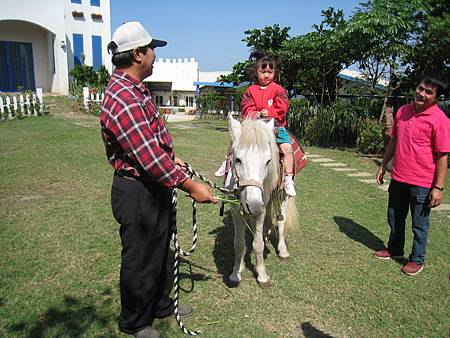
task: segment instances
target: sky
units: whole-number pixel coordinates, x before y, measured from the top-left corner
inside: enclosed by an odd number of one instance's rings
[[[249,49],[242,40],[245,36],[244,31],[251,29],[260,29],[277,23],[282,27],[292,27],[288,34],[292,37],[300,35],[313,31],[312,24],[318,24],[322,21],[321,10],[331,7],[343,10],[347,19],[354,13],[361,0],[214,0],[110,0],[111,8],[111,35],[122,22],[133,21],[140,21],[153,38],[168,40],[168,46],[156,49],[157,58],[195,58],[199,63],[200,71],[230,71],[235,63],[248,59]]]

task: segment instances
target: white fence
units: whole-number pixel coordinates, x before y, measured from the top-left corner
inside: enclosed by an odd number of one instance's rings
[[[89,88],[87,87],[83,87],[83,100],[84,106],[86,110],[89,110],[89,103],[94,102],[92,103],[100,104],[102,101],[104,97],[104,93],[90,93]]]
[[[13,119],[19,117],[26,117],[42,115],[44,112],[44,106],[43,93],[41,88],[37,88],[35,93],[30,94],[26,94],[6,95],[0,94],[0,120]]]

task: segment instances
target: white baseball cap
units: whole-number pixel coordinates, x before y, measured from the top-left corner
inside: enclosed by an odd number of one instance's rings
[[[140,47],[148,46],[148,45],[152,48],[158,47],[162,47],[167,45],[167,41],[162,40],[152,39],[150,35],[144,28],[141,23],[136,21],[127,22],[118,27],[113,34],[112,41],[117,45],[117,49],[112,50],[112,54],[128,51]]]

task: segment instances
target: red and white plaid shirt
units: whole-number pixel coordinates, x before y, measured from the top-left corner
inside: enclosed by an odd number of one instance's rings
[[[128,74],[116,69],[113,73],[107,87],[101,107],[102,112],[100,116],[101,134],[105,145],[108,161],[117,172],[129,176],[146,179],[157,182],[170,188],[175,188],[189,177],[175,165],[172,140],[157,109],[147,88],[141,83]]]

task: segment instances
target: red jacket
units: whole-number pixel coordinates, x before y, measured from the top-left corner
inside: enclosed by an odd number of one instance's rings
[[[266,108],[269,112],[268,117],[275,119],[275,126],[280,127],[284,127],[286,124],[286,117],[289,107],[288,97],[284,88],[274,82],[273,82],[266,87],[262,88],[255,84],[250,86],[244,94],[241,104],[242,114],[243,112],[243,118],[249,118],[253,119],[257,118],[256,113]]]

